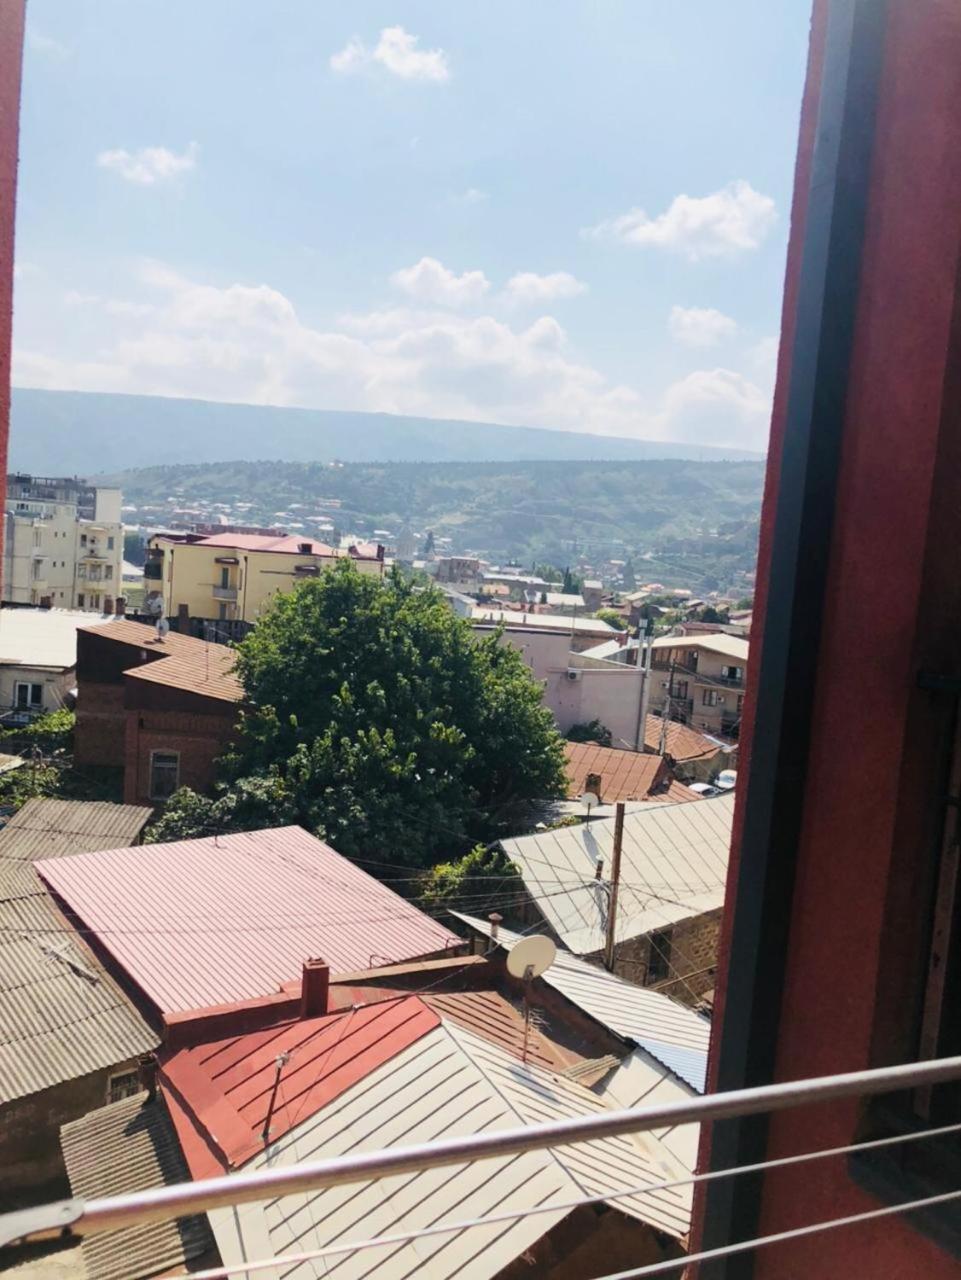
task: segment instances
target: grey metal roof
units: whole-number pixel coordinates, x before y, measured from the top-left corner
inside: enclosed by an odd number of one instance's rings
[[[711,1026],[696,1013],[659,992],[637,986],[559,949],[553,964],[540,978],[611,1031],[636,1044],[697,1092],[704,1092]],[[486,937],[490,937],[490,923],[453,911],[455,916]],[[522,936],[500,927],[498,940],[508,950]]]
[[[616,929],[616,941],[628,940],[723,905],[734,804],[733,792],[717,797],[684,804],[650,805],[625,817]],[[518,866],[528,891],[547,922],[570,951],[582,955],[600,951],[605,945],[609,898],[608,884],[613,850],[614,820],[602,820],[501,841],[505,853]],[[603,879],[595,879],[597,857],[604,858]]]
[[[189,1180],[189,1173],[163,1099],[145,1105],[145,1092],[91,1112],[61,1128],[61,1144],[73,1196],[88,1199],[151,1189]],[[82,1251],[87,1275],[98,1280],[141,1280],[183,1265],[213,1249],[213,1240],[206,1216],[193,1216],[175,1221],[151,1223],[131,1228],[92,1235],[83,1240]]]
[[[35,798],[26,802],[0,830],[0,860],[31,861],[83,852],[125,847],[137,843],[152,813],[151,808],[108,803]]]
[[[71,1079],[124,1062],[157,1046],[158,1037],[56,908],[31,864],[31,857],[53,857],[137,838],[151,811],[133,806],[36,799],[29,801],[0,833],[0,1105]]]

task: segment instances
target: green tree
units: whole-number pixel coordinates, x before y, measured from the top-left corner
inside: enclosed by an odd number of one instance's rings
[[[574,724],[566,731],[565,737],[570,742],[594,742],[609,748],[612,744],[612,735],[610,730],[597,719],[589,722]]]
[[[568,566],[564,571],[561,591],[565,594],[578,594],[581,592],[583,580],[574,573]]]
[[[487,898],[494,904],[510,901],[518,904],[525,894],[524,883],[517,868],[505,855],[499,845],[487,846],[479,844],[462,857],[435,866],[423,876],[420,885],[419,902],[424,909],[433,912],[445,909],[458,909],[478,915],[478,904]]]
[[[622,631],[628,629],[628,624],[623,615],[613,608],[601,608],[596,613],[596,617],[617,629]]]
[[[428,558],[435,554],[435,536],[433,530],[428,530],[427,534],[421,549],[421,554],[423,558]]]
[[[383,582],[343,561],[333,570],[278,597],[238,649],[237,667],[250,708],[242,718],[237,745],[222,763],[224,784],[214,801],[178,792],[155,831],[155,839],[182,837],[194,831],[231,830],[295,821],[319,833],[343,854],[378,857],[415,866],[432,865],[441,853],[462,854],[478,839],[491,840],[515,810],[533,798],[560,796],[564,789],[563,746],[549,713],[541,704],[541,691],[518,651],[500,641],[498,633],[479,641],[469,624],[453,614],[436,588],[416,589],[396,573]]]

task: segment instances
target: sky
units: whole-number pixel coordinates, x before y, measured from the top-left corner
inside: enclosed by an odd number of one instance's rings
[[[775,362],[796,138],[807,42],[810,0],[500,0],[336,5],[300,0],[31,0],[25,56],[15,278],[14,384],[409,414],[763,449],[765,445]]]

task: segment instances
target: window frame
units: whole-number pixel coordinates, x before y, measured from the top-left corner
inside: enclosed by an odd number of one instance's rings
[[[149,761],[148,792],[150,800],[160,802],[166,802],[180,787],[181,752],[167,749],[159,748],[150,750]],[[165,793],[158,793],[155,783],[157,764],[157,757],[169,757],[175,762],[174,777],[174,785],[170,791]],[[168,767],[162,764],[161,768]]]

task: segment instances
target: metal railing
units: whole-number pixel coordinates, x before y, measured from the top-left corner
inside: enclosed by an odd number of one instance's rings
[[[409,1146],[314,1161],[287,1167],[270,1167],[104,1198],[67,1200],[0,1216],[0,1247],[63,1236],[64,1232],[82,1237],[280,1197],[382,1178],[619,1136],[773,1112],[801,1106],[930,1086],[961,1078],[961,1056],[739,1090],[649,1107],[578,1116],[568,1119]],[[685,1185],[846,1153],[961,1129],[961,1124],[917,1134],[896,1136],[729,1169],[713,1171],[641,1189],[608,1191],[587,1200],[615,1199],[630,1194]],[[728,1246],[730,1251],[894,1212],[960,1198],[961,1189],[925,1199],[794,1230],[776,1237]],[[693,1260],[690,1256],[619,1274],[624,1277],[656,1274],[683,1267]],[[444,1223],[406,1233],[408,1239],[480,1225],[476,1221]],[[381,1240],[337,1245],[310,1254],[314,1257],[367,1247]],[[250,1271],[291,1260],[276,1257],[259,1264],[246,1262],[237,1270]],[[494,1216],[520,1219],[539,1210],[522,1209]],[[210,1273],[221,1277],[231,1270],[220,1266]]]

